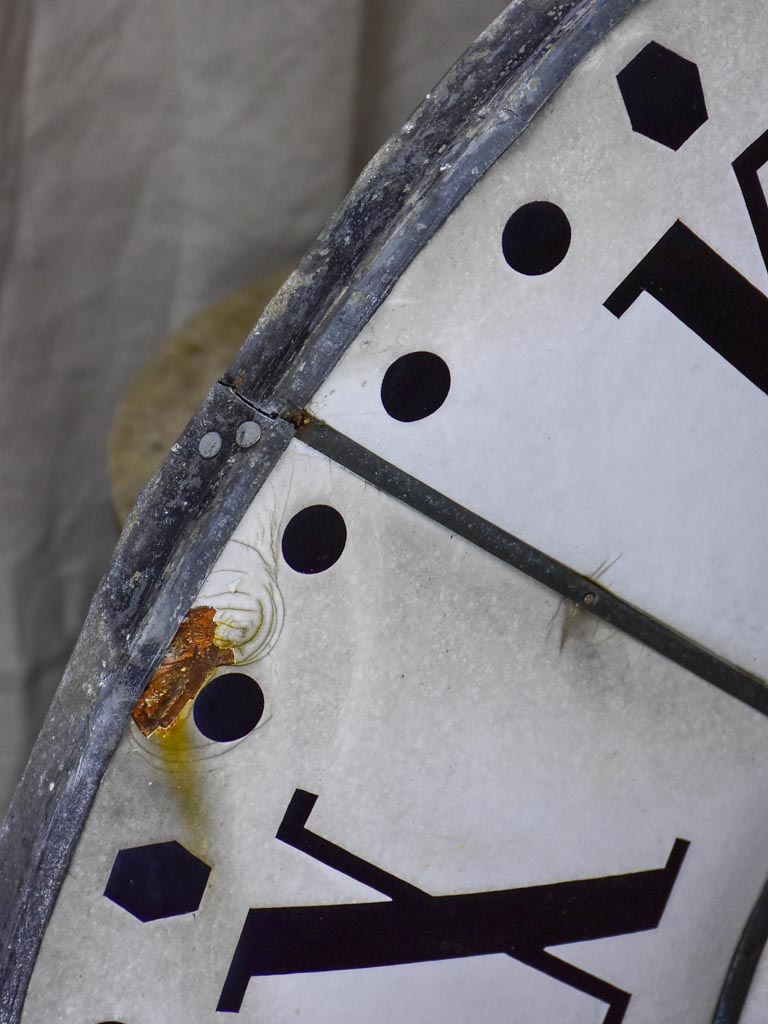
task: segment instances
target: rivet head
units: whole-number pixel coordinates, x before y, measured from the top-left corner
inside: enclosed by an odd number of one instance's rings
[[[245,421],[239,425],[236,434],[236,442],[239,447],[244,448],[248,448],[256,444],[260,439],[262,431],[260,425],[253,421]]]
[[[597,597],[595,593],[591,592],[587,592],[582,599],[584,605],[589,606],[596,604]]]
[[[222,446],[222,439],[220,434],[215,431],[211,431],[202,436],[199,442],[198,447],[199,454],[204,458],[211,458],[218,454]]]

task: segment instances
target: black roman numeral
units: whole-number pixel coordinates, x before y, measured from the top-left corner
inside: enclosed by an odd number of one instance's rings
[[[248,912],[218,1004],[218,1012],[239,1012],[251,977],[368,968],[503,953],[607,1004],[604,1024],[621,1024],[631,994],[553,956],[547,947],[657,928],[689,845],[677,838],[664,868],[626,874],[505,890],[436,897],[369,863],[305,828],[317,797],[297,789],[285,813],[276,837],[298,850],[391,898],[387,902],[252,909]]]
[[[682,222],[677,221],[638,263],[603,304],[619,319],[643,291],[648,293],[764,392],[768,394],[768,298]],[[765,132],[733,162],[733,166],[764,261],[768,268],[768,206],[757,172],[768,160],[768,132]]]

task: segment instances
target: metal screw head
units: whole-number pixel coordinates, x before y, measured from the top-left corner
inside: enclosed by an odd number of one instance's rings
[[[597,597],[595,593],[591,592],[587,592],[582,599],[584,605],[590,606],[596,604]]]
[[[222,440],[221,436],[218,432],[212,431],[202,436],[198,445],[199,454],[204,458],[211,458],[218,454],[222,446]]]
[[[239,425],[236,434],[236,442],[239,447],[244,448],[249,448],[259,441],[262,433],[260,425],[253,421],[245,421]]]

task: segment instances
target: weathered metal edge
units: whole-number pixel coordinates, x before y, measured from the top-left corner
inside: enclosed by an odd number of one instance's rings
[[[278,416],[287,405],[305,405],[391,289],[397,279],[464,196],[518,136],[573,69],[638,0],[566,0],[543,7],[524,0],[515,0],[470,47],[391,141],[373,159],[313,247],[269,305],[222,380],[263,411]]]
[[[0,830],[0,1022],[14,1024],[18,1020],[42,936],[71,857],[101,779],[136,702],[218,554],[294,434],[290,424],[261,416],[221,385],[215,386],[176,444],[161,469],[143,491],[123,531],[114,556],[94,598],[80,636]],[[258,419],[263,432],[258,444],[249,449],[238,448],[234,438],[238,424],[249,419]],[[214,430],[222,436],[222,448],[215,458],[202,458],[198,450],[199,438]]]
[[[637,0],[555,0],[544,4],[515,0],[456,64],[396,138],[369,165],[345,203],[265,313],[220,385],[216,386],[138,502],[95,597],[82,632],[0,832],[0,1024],[17,1024],[44,930],[99,783],[135,703],[224,543],[291,439],[291,425],[275,418],[285,394],[298,396],[327,376],[362,324],[386,296],[400,270],[390,262],[390,271],[382,273],[376,251],[385,240],[397,236],[402,270],[482,173],[463,162],[452,174],[449,200],[431,201],[429,226],[413,246],[403,242],[418,208],[427,205],[448,148],[465,152],[469,137],[476,146],[511,120],[517,128],[488,147],[486,169],[508,146],[577,63]],[[332,346],[318,344],[315,327],[331,328],[339,301],[354,299],[352,284],[371,268],[368,301],[362,317],[347,317]],[[249,416],[260,421],[264,437],[252,451],[235,451],[232,442],[237,425]],[[226,443],[217,459],[202,461],[196,448],[200,437],[212,429],[222,433]],[[314,372],[308,376],[300,366],[305,355],[310,356]],[[496,103],[494,119],[486,119],[487,104]]]

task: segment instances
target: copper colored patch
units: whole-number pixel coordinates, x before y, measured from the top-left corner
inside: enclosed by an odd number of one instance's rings
[[[151,679],[133,711],[134,721],[144,735],[149,736],[157,729],[166,729],[170,727],[188,702],[194,698],[217,667],[234,663],[234,651],[216,646],[215,639],[214,607],[198,607],[190,610],[170,644],[162,662]]]

